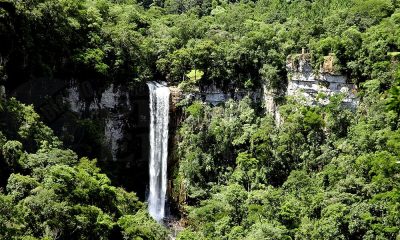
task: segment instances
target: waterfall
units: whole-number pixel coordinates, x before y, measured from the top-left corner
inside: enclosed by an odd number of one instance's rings
[[[148,82],[147,84],[149,88],[150,98],[150,155],[149,164],[150,186],[148,201],[149,213],[155,220],[160,221],[164,218],[167,182],[167,165],[168,143],[168,133],[169,111],[169,97],[170,93],[169,88],[158,83],[154,82]]]

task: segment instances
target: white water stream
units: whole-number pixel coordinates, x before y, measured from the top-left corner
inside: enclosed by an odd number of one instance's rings
[[[149,88],[150,98],[150,155],[149,164],[150,186],[148,201],[149,212],[152,217],[159,222],[164,218],[165,214],[166,188],[167,188],[167,166],[168,144],[168,134],[169,112],[169,100],[170,92],[169,88],[158,83],[154,82],[148,82],[147,84]]]

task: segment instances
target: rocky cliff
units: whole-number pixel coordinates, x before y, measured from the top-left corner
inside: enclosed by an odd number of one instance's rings
[[[325,57],[323,62],[318,70],[313,69],[311,62],[310,54],[305,53],[289,55],[287,58],[286,64],[287,76],[287,86],[285,96],[292,96],[298,101],[306,105],[325,105],[330,102],[329,98],[336,95],[340,95],[343,97],[342,104],[353,109],[357,107],[359,101],[356,95],[357,91],[357,86],[349,82],[347,76],[338,71],[335,65],[334,56],[330,55]],[[264,83],[263,88],[263,105],[266,112],[273,115],[277,124],[281,122],[278,99],[282,97],[275,89],[269,89]]]
[[[286,66],[288,74],[288,80],[287,95],[297,97],[305,103],[310,105],[317,104],[325,105],[329,103],[329,97],[339,94],[343,94],[343,104],[353,108],[357,106],[358,102],[357,98],[355,94],[357,90],[355,85],[349,82],[346,76],[335,69],[334,56],[332,55],[325,57],[324,61],[319,70],[316,71],[312,68],[309,54],[304,53],[302,54],[297,54],[288,56]]]
[[[149,124],[149,93],[146,84],[139,84],[130,87],[112,84],[100,85],[95,79],[83,81],[42,78],[36,78],[10,89],[6,87],[7,92],[3,93],[4,89],[0,86],[0,95],[14,96],[21,101],[35,106],[36,110],[40,113],[44,122],[51,127],[64,142],[66,147],[74,150],[82,156],[87,156],[98,159],[100,165],[117,184],[123,185],[129,190],[134,190],[144,199],[148,180]],[[346,76],[334,71],[333,59],[328,57],[319,71],[314,71],[311,66],[309,54],[298,54],[287,57],[288,86],[286,94],[297,98],[307,104],[325,104],[329,103],[329,97],[339,93],[344,95],[343,103],[354,108],[358,102],[355,95],[356,87],[348,82]],[[184,99],[189,101],[198,100],[215,106],[230,99],[239,100],[245,96],[250,95],[255,102],[263,103],[266,111],[274,114],[276,122],[280,123],[279,106],[275,90],[263,87],[263,95],[260,90],[253,91],[233,88],[223,90],[213,85],[200,87],[190,92],[184,92],[176,87],[170,87],[171,95],[169,153],[170,177],[173,173],[173,169],[177,162],[176,149],[177,136],[176,132],[184,116],[182,109],[178,103]]]
[[[99,86],[95,80],[80,82],[70,79],[66,80],[44,78],[40,79],[32,79],[20,85],[13,89],[9,89],[7,95],[10,97],[14,96],[19,100],[29,104],[33,104],[45,123],[50,126],[63,141],[66,147],[74,150],[81,156],[87,156],[98,159],[99,164],[115,183],[124,186],[128,189],[137,192],[140,198],[144,199],[148,180],[148,156],[149,142],[148,138],[149,126],[149,98],[148,89],[145,84],[139,84],[131,88],[121,85],[109,84],[105,86]]]

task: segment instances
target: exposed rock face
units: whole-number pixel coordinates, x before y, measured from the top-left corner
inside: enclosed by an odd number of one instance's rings
[[[356,108],[358,101],[355,95],[356,91],[356,85],[349,83],[347,77],[335,70],[333,56],[329,56],[325,57],[325,61],[317,73],[313,70],[310,62],[310,58],[308,54],[300,54],[298,55],[292,55],[288,57],[287,62],[288,79],[287,96],[297,96],[301,98],[305,101],[304,103],[309,105],[320,104],[325,105],[329,103],[329,97],[339,94],[343,94],[344,96],[343,103],[349,107]]]
[[[193,89],[189,92],[186,92],[174,86],[170,87],[172,97],[172,101],[173,105],[177,104],[181,99],[199,100],[205,103],[211,104],[211,105],[215,106],[219,104],[223,103],[229,100],[229,99],[240,100],[246,96],[250,96],[254,101],[259,102],[261,97],[261,90],[255,91],[239,89],[232,87],[225,91],[213,84],[211,85],[203,86],[199,88]]]
[[[346,106],[352,108],[356,108],[358,104],[358,100],[356,96],[357,89],[355,85],[348,82],[347,76],[341,74],[335,67],[335,57],[331,55],[325,57],[324,62],[318,72],[314,71],[311,65],[310,55],[303,52],[302,54],[291,55],[287,57],[286,67],[288,74],[288,84],[286,92],[286,96],[291,96],[296,97],[296,100],[306,105],[325,105],[329,103],[329,97],[342,93],[343,97],[342,103]],[[267,87],[267,85],[263,85],[263,105],[266,112],[274,116],[275,122],[278,126],[282,120],[279,111],[279,105],[276,100],[280,95],[274,90]]]
[[[203,101],[204,102],[209,103],[215,106],[221,103],[228,101],[229,99],[240,100],[244,98],[245,96],[249,96],[253,98],[253,100],[258,101],[260,100],[260,95],[261,97],[260,91],[252,91],[233,88],[229,90],[231,91],[225,92],[214,85],[208,85],[210,86],[205,86],[198,92],[194,94],[195,98]]]
[[[70,105],[71,111],[77,115],[79,119],[89,119],[100,123],[94,127],[98,127],[98,135],[101,139],[101,146],[104,150],[101,156],[104,165],[106,169],[112,169],[115,178],[126,187],[131,189],[138,193],[139,197],[144,199],[148,180],[149,138],[149,93],[146,84],[136,86],[132,89],[129,89],[125,86],[119,86],[112,84],[100,90],[94,90],[89,83],[80,84],[74,83],[70,83],[66,90],[67,93],[63,100]]]
[[[99,86],[95,80],[91,81],[78,82],[73,80],[47,79],[33,79],[21,85],[15,89],[9,90],[8,95],[17,97],[18,100],[29,104],[33,104],[45,123],[50,126],[63,141],[66,147],[74,150],[81,156],[87,156],[98,159],[99,165],[103,168],[116,184],[124,185],[127,189],[136,191],[140,198],[144,199],[148,180],[149,118],[149,95],[147,86],[144,84],[136,86],[130,89],[125,86],[111,84],[106,86]]]
[[[275,90],[268,89],[266,85],[264,85],[262,86],[263,96],[263,106],[266,112],[267,113],[271,114],[274,117],[275,123],[279,124],[281,121],[281,116],[279,111],[279,107],[275,99],[277,95],[274,91]]]
[[[120,86],[109,85],[104,91],[100,92],[99,98],[93,98],[93,101],[85,101],[85,96],[90,95],[94,96],[93,89],[89,84],[80,85],[72,82],[66,89],[67,94],[64,98],[64,102],[68,103],[71,111],[78,115],[79,117],[83,117],[86,111],[91,115],[95,115],[103,112],[103,122],[104,120],[103,130],[99,129],[100,131],[104,133],[104,141],[105,147],[108,147],[113,161],[121,160],[120,155],[120,151],[124,142],[124,137],[126,137],[124,131],[132,124],[127,122],[127,117],[133,110],[133,106],[130,101],[129,91]],[[146,117],[144,113],[142,113],[143,122],[139,122],[144,126],[145,125]]]

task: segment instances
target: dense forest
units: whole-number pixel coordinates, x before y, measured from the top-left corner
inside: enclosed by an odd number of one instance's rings
[[[243,89],[250,92],[265,87],[274,93],[279,106],[281,122],[265,111],[263,103],[247,97],[213,106],[198,100],[185,99],[178,103],[183,115],[176,137],[175,155],[178,161],[173,170],[174,193],[170,197],[178,205],[180,217],[186,228],[177,235],[178,240],[199,239],[333,239],[400,239],[400,2],[396,0],[168,0],[0,0],[0,85],[12,90],[28,79],[37,77],[58,78],[72,78],[82,81],[89,77],[96,80],[98,85],[117,83],[134,90],[136,84],[155,80],[164,81],[190,94],[210,84],[225,89]],[[33,106],[20,103],[17,99],[5,96],[0,92],[0,239],[168,239],[169,230],[151,218],[147,212],[147,207],[136,195],[113,183],[95,161],[67,149],[50,128],[45,125]],[[358,107],[345,107],[340,94],[330,98],[329,104],[303,104],[298,98],[285,95],[289,77],[286,65],[288,56],[300,53],[302,49],[306,51],[314,68],[318,70],[328,55],[332,57],[335,69],[357,86]]]

